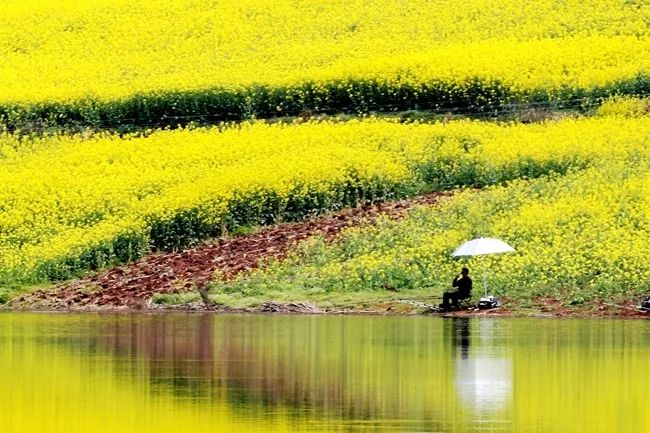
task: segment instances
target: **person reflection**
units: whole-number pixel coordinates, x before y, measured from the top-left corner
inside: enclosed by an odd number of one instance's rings
[[[455,317],[450,319],[451,321],[451,333],[453,346],[456,350],[460,349],[460,353],[461,359],[468,359],[469,355],[470,339],[470,319],[465,317]]]

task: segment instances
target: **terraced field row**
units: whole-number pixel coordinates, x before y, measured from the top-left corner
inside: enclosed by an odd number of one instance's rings
[[[0,7],[3,24],[0,30],[0,122],[10,129],[35,130],[51,127],[121,129],[325,113],[418,110],[494,114],[521,106],[590,108],[598,99],[616,94],[650,95],[650,4],[640,1],[592,0],[578,3],[547,0],[525,4],[511,0],[500,1],[498,8],[486,0],[469,0],[460,5],[452,0],[376,1],[331,1],[326,6],[311,0],[288,2],[195,0],[181,3],[165,0],[160,2],[92,0],[80,6],[73,1],[6,1]]]
[[[204,129],[155,132],[147,137],[107,135],[88,138],[64,135],[30,140],[6,134],[0,141],[0,282],[4,286],[67,278],[79,272],[133,259],[151,250],[173,250],[228,231],[259,224],[298,219],[316,213],[364,202],[406,196],[429,190],[446,190],[461,186],[487,186],[515,179],[565,173],[620,160],[633,161],[647,152],[650,127],[650,117],[629,118],[612,116],[576,119],[536,125],[498,124],[467,121],[433,124],[405,124],[373,119],[343,123],[318,122],[290,125],[248,124],[224,130]]]

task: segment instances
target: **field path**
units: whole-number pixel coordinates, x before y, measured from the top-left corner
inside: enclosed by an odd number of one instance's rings
[[[331,239],[347,227],[371,224],[380,216],[399,219],[413,206],[435,204],[442,197],[451,193],[433,193],[409,199],[363,206],[292,223],[284,223],[263,228],[251,234],[213,239],[196,247],[177,252],[151,254],[137,261],[66,283],[49,290],[42,290],[21,296],[10,302],[13,309],[45,309],[50,310],[93,309],[143,309],[155,293],[178,293],[196,290],[209,282],[217,271],[227,280],[242,272],[256,268],[261,262],[271,259],[282,258],[292,246],[314,235],[323,235],[327,239]]]

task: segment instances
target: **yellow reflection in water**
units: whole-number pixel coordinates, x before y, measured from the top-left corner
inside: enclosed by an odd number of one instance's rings
[[[161,315],[40,315],[0,314],[0,433],[119,432],[360,431],[535,432],[643,432],[650,421],[646,393],[649,384],[644,371],[650,358],[650,327],[644,322],[620,321],[483,320],[398,317],[280,317],[256,316]]]

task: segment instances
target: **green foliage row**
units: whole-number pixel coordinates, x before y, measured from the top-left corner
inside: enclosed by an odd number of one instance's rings
[[[222,122],[324,114],[365,114],[373,112],[396,112],[410,110],[431,110],[437,112],[495,117],[520,112],[528,108],[543,109],[551,108],[556,109],[570,108],[583,110],[596,106],[600,100],[616,95],[650,95],[650,75],[640,74],[634,78],[595,88],[564,87],[557,89],[518,90],[500,81],[475,78],[457,84],[442,80],[418,83],[354,78],[324,82],[304,82],[298,85],[286,86],[255,85],[238,88],[217,87],[193,91],[165,91],[136,94],[123,99],[107,100],[89,98],[67,102],[7,103],[0,105],[0,123],[6,130],[27,132],[54,129],[76,130],[85,128],[126,132],[149,128],[212,124]]]

